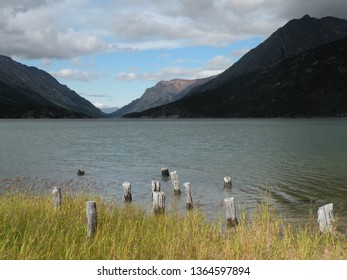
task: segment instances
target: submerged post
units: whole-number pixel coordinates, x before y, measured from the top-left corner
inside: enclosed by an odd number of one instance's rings
[[[86,204],[86,209],[87,227],[87,235],[89,238],[93,237],[96,231],[97,223],[97,215],[96,202],[94,201],[87,201]]]
[[[124,182],[123,185],[123,190],[124,198],[125,202],[127,202],[131,203],[132,200],[131,185],[129,182]]]
[[[333,215],[333,203],[331,203],[323,206],[318,209],[318,223],[320,232],[332,232],[333,230],[333,224],[334,220]]]
[[[165,194],[164,192],[160,192],[156,191],[157,192],[153,192],[153,212],[156,214],[164,213],[165,211]]]
[[[84,176],[85,174],[85,170],[80,168],[79,170],[78,168],[77,175],[80,176]]]
[[[53,205],[55,209],[61,208],[60,207],[62,202],[61,189],[60,187],[56,186],[54,186],[52,190]]]
[[[174,189],[174,194],[180,195],[181,193],[179,179],[176,171],[172,171],[174,172],[170,172],[171,177],[171,181]]]
[[[236,217],[236,209],[234,201],[234,197],[224,198],[224,202],[226,209],[226,216],[227,226],[230,227],[234,227],[238,225],[238,221]]]
[[[231,188],[232,185],[231,178],[230,176],[226,176],[225,178],[224,176],[224,187],[227,188]]]
[[[161,183],[158,181],[152,180],[152,193],[155,192],[160,192],[161,188]]]
[[[185,182],[187,183],[184,183],[186,195],[187,195],[186,200],[186,208],[189,210],[193,208],[193,201],[191,195],[191,189],[190,182]]]
[[[169,169],[166,167],[164,167],[161,169],[161,173],[162,177],[169,177],[170,175]]]

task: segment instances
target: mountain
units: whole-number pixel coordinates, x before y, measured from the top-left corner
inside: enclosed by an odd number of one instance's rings
[[[17,62],[8,57],[0,55],[0,117],[13,117],[17,118],[26,117],[45,117],[50,118],[73,117],[101,117],[105,115],[92,104],[64,85],[60,84],[56,79],[46,72],[37,68],[24,65]]]
[[[114,117],[120,117],[127,113],[144,111],[144,110],[173,102],[181,98],[193,88],[196,86],[204,84],[212,79],[213,77],[199,79],[191,80],[179,79],[175,79],[168,81],[160,81],[154,86],[145,90],[144,94],[139,98],[133,101],[129,104],[123,107],[112,114],[110,114]]]
[[[106,108],[100,108],[103,113],[110,114],[115,112],[120,109],[117,107],[106,107],[108,108],[104,107]]]
[[[189,95],[197,94],[202,91],[215,88],[235,77],[259,69],[264,66],[273,65],[285,59],[311,49],[337,40],[347,36],[347,20],[331,17],[326,17],[318,19],[306,15],[300,19],[294,19],[290,21],[284,26],[280,28],[262,43],[255,48],[251,50],[239,60],[216,78],[205,86],[195,88]]]
[[[196,87],[183,98],[173,103],[136,114],[125,115],[124,117],[281,117],[340,116],[347,113],[342,104],[336,104],[344,100],[346,93],[344,89],[333,84],[340,85],[345,84],[346,76],[342,70],[346,65],[346,51],[347,21],[330,17],[317,19],[305,16],[300,19],[292,20],[272,34],[269,38],[257,47],[249,52],[236,63],[214,79],[204,85]]]
[[[184,98],[176,102],[157,108],[150,109],[145,112],[129,114],[124,117],[181,117],[185,118],[198,117],[224,118],[235,117],[347,117],[347,37],[345,38],[286,59],[275,65],[266,67],[237,77],[217,88]]]

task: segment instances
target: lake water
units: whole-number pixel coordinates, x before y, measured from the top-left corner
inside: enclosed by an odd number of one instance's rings
[[[274,204],[282,216],[292,221],[304,221],[308,218],[309,210],[333,201],[335,214],[339,217],[339,228],[345,232],[347,228],[347,120],[284,120],[280,119],[170,120],[0,120],[0,191],[3,192],[10,185],[17,185],[22,188],[42,189],[51,190],[52,185],[60,185],[76,190],[87,188],[92,192],[122,202],[122,183],[128,181],[132,184],[133,202],[147,209],[151,208],[151,180],[161,180],[160,169],[167,166],[171,171],[177,170],[183,192],[180,197],[174,196],[171,181],[162,181],[162,189],[166,194],[167,210],[180,209],[185,212],[185,196],[183,188],[183,182],[191,182],[193,201],[211,218],[224,217],[223,201],[225,197],[234,196],[238,206],[249,212],[255,209],[263,196],[270,192]],[[232,176],[232,190],[223,188],[223,176]],[[76,173],[79,167],[86,170],[85,177],[78,177]]]

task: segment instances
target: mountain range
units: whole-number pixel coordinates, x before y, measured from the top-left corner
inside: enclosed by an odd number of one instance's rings
[[[237,62],[218,76],[206,83],[195,87],[182,98],[172,103],[137,113],[127,114],[123,117],[337,117],[347,115],[346,90],[346,51],[347,21],[342,19],[327,17],[318,20],[307,15],[302,18],[289,21],[286,25],[280,28],[261,44],[247,53]]]
[[[83,98],[74,91],[70,90],[67,86],[61,84],[47,72],[34,67],[29,67],[15,61],[8,57],[0,55],[0,117],[5,118],[84,118],[92,118],[106,116],[100,110],[87,100]]]
[[[21,64],[8,57],[0,55],[0,118],[83,118],[118,117],[144,117],[148,118],[167,117],[197,117],[201,118],[210,117],[347,117],[347,20],[330,17],[316,19],[307,15],[299,19],[293,19],[277,30],[261,44],[250,51],[225,71],[217,76],[194,80],[174,79],[170,81],[161,81],[146,90],[142,96],[129,104],[110,114],[106,114],[75,92],[59,82],[45,71]]]
[[[104,108],[100,108],[103,113],[107,114],[111,114],[117,111],[118,109],[119,111],[119,107],[102,107]]]
[[[202,85],[214,78],[212,76],[207,78],[190,80],[180,79],[175,79],[168,81],[160,81],[154,86],[145,90],[144,94],[139,98],[135,100],[110,115],[113,117],[120,117],[126,114],[136,112],[140,112],[145,110],[151,108],[167,104],[178,100],[184,96],[189,92],[195,87],[199,85]]]

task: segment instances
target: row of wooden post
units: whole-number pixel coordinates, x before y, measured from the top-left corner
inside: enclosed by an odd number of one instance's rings
[[[333,203],[331,203],[318,208],[318,224],[320,232],[332,232],[334,219],[333,216]],[[159,181],[152,181],[152,206],[154,214],[159,214],[165,212],[165,193],[161,191],[161,185]],[[95,234],[97,226],[97,210],[95,201],[87,201],[86,204],[87,232],[87,236],[91,237]],[[228,227],[234,227],[238,225],[235,201],[234,197],[229,197],[224,199],[224,204],[226,211],[226,222]],[[55,209],[60,209],[62,202],[61,187],[54,186],[52,190],[53,205]],[[186,196],[186,205],[187,209],[192,209],[193,205],[193,202],[191,194],[191,187],[190,182],[184,183]],[[131,186],[129,182],[123,182],[124,200],[129,203],[132,201]],[[172,182],[174,189],[174,193],[178,195],[181,194],[177,172],[175,171],[170,173]],[[231,179],[229,176],[224,178],[224,187],[231,187]],[[165,177],[168,173],[165,170]],[[163,175],[163,168],[162,173]]]

